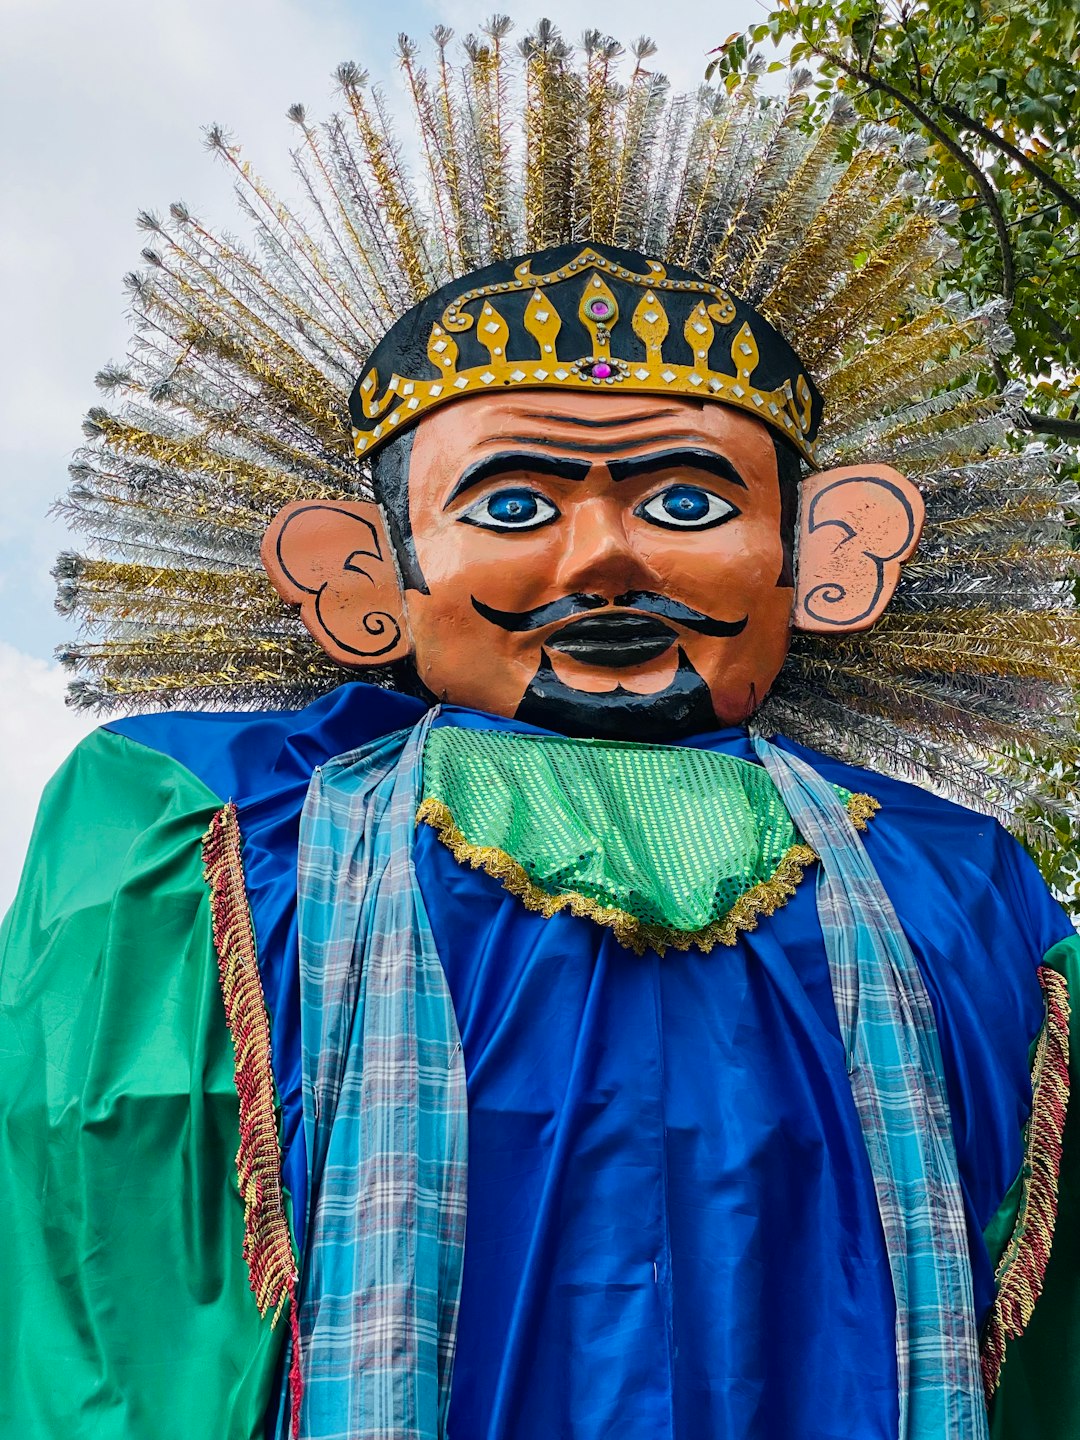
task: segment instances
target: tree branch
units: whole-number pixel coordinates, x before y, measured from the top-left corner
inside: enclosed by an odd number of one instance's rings
[[[1015,263],[1008,228],[996,190],[979,165],[929,113],[909,95],[863,67],[854,65],[843,56],[814,46],[815,53],[870,89],[889,96],[910,113],[957,162],[971,177],[988,209],[996,232],[1002,265],[1002,295],[1011,308],[1015,294]]]
[[[912,71],[916,90],[921,100],[924,95],[922,76],[922,61],[918,50],[912,38],[909,26],[911,12],[906,7],[902,7],[899,17],[900,26],[911,52],[913,64]],[[863,68],[869,72],[870,67],[868,61]]]
[[[1016,162],[1080,219],[1080,197],[1075,195],[1020,149],[952,103],[941,100],[940,108],[958,127],[969,131]]]
[[[1054,201],[1038,209],[1019,216],[1008,222],[1010,229],[1024,226],[1050,212],[1062,209],[1060,201]]]
[[[1071,345],[1071,337],[1058,323],[1053,315],[1040,306],[1029,303],[1025,306],[1026,312],[1039,322],[1045,325],[1052,336],[1063,349],[1067,350]]]
[[[1024,429],[1033,433],[1045,434],[1074,443],[1080,443],[1080,421],[1044,415],[1024,409],[1020,413],[1020,424]]]

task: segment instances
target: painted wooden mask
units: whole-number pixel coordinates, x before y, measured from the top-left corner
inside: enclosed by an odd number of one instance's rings
[[[916,486],[887,466],[869,465],[800,475],[812,456],[821,403],[795,352],[753,311],[694,276],[609,247],[565,248],[469,276],[410,311],[378,347],[352,398],[358,453],[370,458],[378,502],[299,502],[281,510],[267,533],[262,555],[272,581],[331,657],[356,669],[410,659],[424,688],[435,698],[573,734],[664,741],[748,720],[784,664],[792,628],[838,634],[868,628],[881,615],[918,540],[924,510]]]

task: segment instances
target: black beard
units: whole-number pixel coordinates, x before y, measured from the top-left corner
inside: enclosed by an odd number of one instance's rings
[[[595,695],[565,685],[554,672],[546,651],[541,650],[541,662],[517,709],[515,719],[572,737],[648,741],[666,744],[685,736],[717,728],[717,720],[708,688],[680,646],[677,671],[670,685],[657,693],[640,695],[621,688]]]

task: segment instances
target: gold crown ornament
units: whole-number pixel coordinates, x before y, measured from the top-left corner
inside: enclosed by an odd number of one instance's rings
[[[814,460],[814,438],[821,415],[822,400],[792,347],[755,310],[720,287],[683,268],[664,265],[637,252],[601,245],[565,246],[491,265],[434,293],[403,316],[377,346],[349,401],[356,455],[364,459],[435,406],[500,388],[607,390],[708,399],[747,410],[785,438],[811,464]]]

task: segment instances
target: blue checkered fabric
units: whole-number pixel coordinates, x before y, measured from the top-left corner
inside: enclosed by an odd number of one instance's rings
[[[847,1053],[851,1087],[870,1161],[896,1299],[896,1342],[900,1400],[898,1440],[988,1440],[988,1423],[981,1381],[970,1260],[961,1190],[936,1023],[925,985],[900,923],[858,834],[831,786],[802,760],[756,737],[755,749],[777,785],[798,830],[821,858],[816,895],[840,1028]]]
[[[412,865],[413,840],[428,716],[419,725],[332,760],[315,772],[302,816],[298,876],[305,1127],[311,1178],[308,1233],[302,1280],[300,1319],[304,1390],[299,1433],[306,1440],[440,1440],[445,1435],[462,1273],[467,1178],[467,1116],[464,1068],[456,1019]]]

